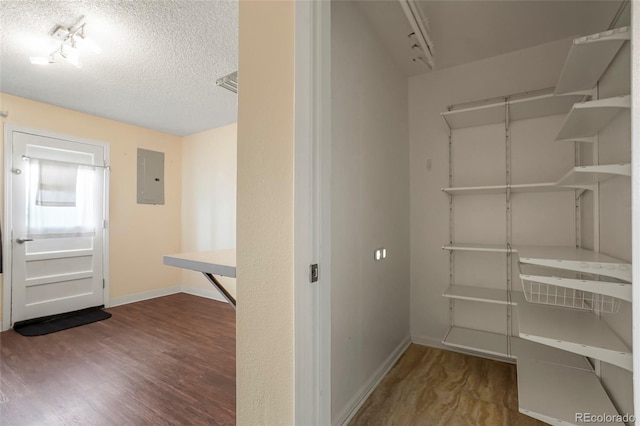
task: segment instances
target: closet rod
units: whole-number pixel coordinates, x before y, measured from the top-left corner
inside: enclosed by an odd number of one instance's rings
[[[53,162],[67,164],[84,166],[98,168],[103,168],[107,170],[111,170],[110,166],[106,165],[103,166],[99,165],[90,164],[73,162],[59,160],[47,159],[43,158],[33,157],[22,155],[22,159],[26,161],[32,160],[36,160]]]

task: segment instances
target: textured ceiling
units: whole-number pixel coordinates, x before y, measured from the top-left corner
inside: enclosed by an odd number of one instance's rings
[[[237,116],[237,95],[215,85],[216,79],[237,69],[238,35],[238,3],[234,1],[196,1],[192,0],[122,1],[24,1],[0,0],[0,90],[7,93],[177,135],[186,135],[234,122]],[[102,54],[84,53],[79,57],[84,67],[78,69],[64,62],[43,66],[31,65],[29,56],[47,56],[51,51],[49,35],[56,25],[72,26],[83,14],[86,18],[86,35],[96,41],[103,50]]]
[[[589,34],[606,30],[620,7],[621,1],[615,0],[596,1],[590,0],[556,1],[527,0],[487,1],[483,0],[447,1],[417,0],[429,21],[431,37],[434,43],[436,68],[442,69],[574,36]],[[411,43],[407,36],[412,30],[397,1],[359,1],[359,6],[372,25],[382,43],[408,75],[422,74],[428,70],[424,65],[412,61]]]

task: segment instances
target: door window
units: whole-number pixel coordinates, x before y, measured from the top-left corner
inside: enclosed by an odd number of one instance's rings
[[[32,239],[82,237],[93,236],[95,232],[94,189],[95,167],[55,161],[35,159],[30,158],[28,170],[29,175],[27,205],[27,237]]]

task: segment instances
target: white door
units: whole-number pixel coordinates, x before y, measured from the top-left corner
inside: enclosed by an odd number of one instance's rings
[[[72,311],[104,304],[103,288],[104,284],[103,246],[105,227],[105,152],[108,148],[103,144],[92,144],[39,135],[34,132],[12,129],[8,135],[11,140],[11,193],[9,203],[11,233],[6,237],[11,239],[11,323],[24,320]]]

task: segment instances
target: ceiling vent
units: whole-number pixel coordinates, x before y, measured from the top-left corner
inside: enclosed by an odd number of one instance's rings
[[[235,71],[216,80],[216,85],[226,89],[232,92],[237,94],[238,90],[238,73],[239,72]]]

